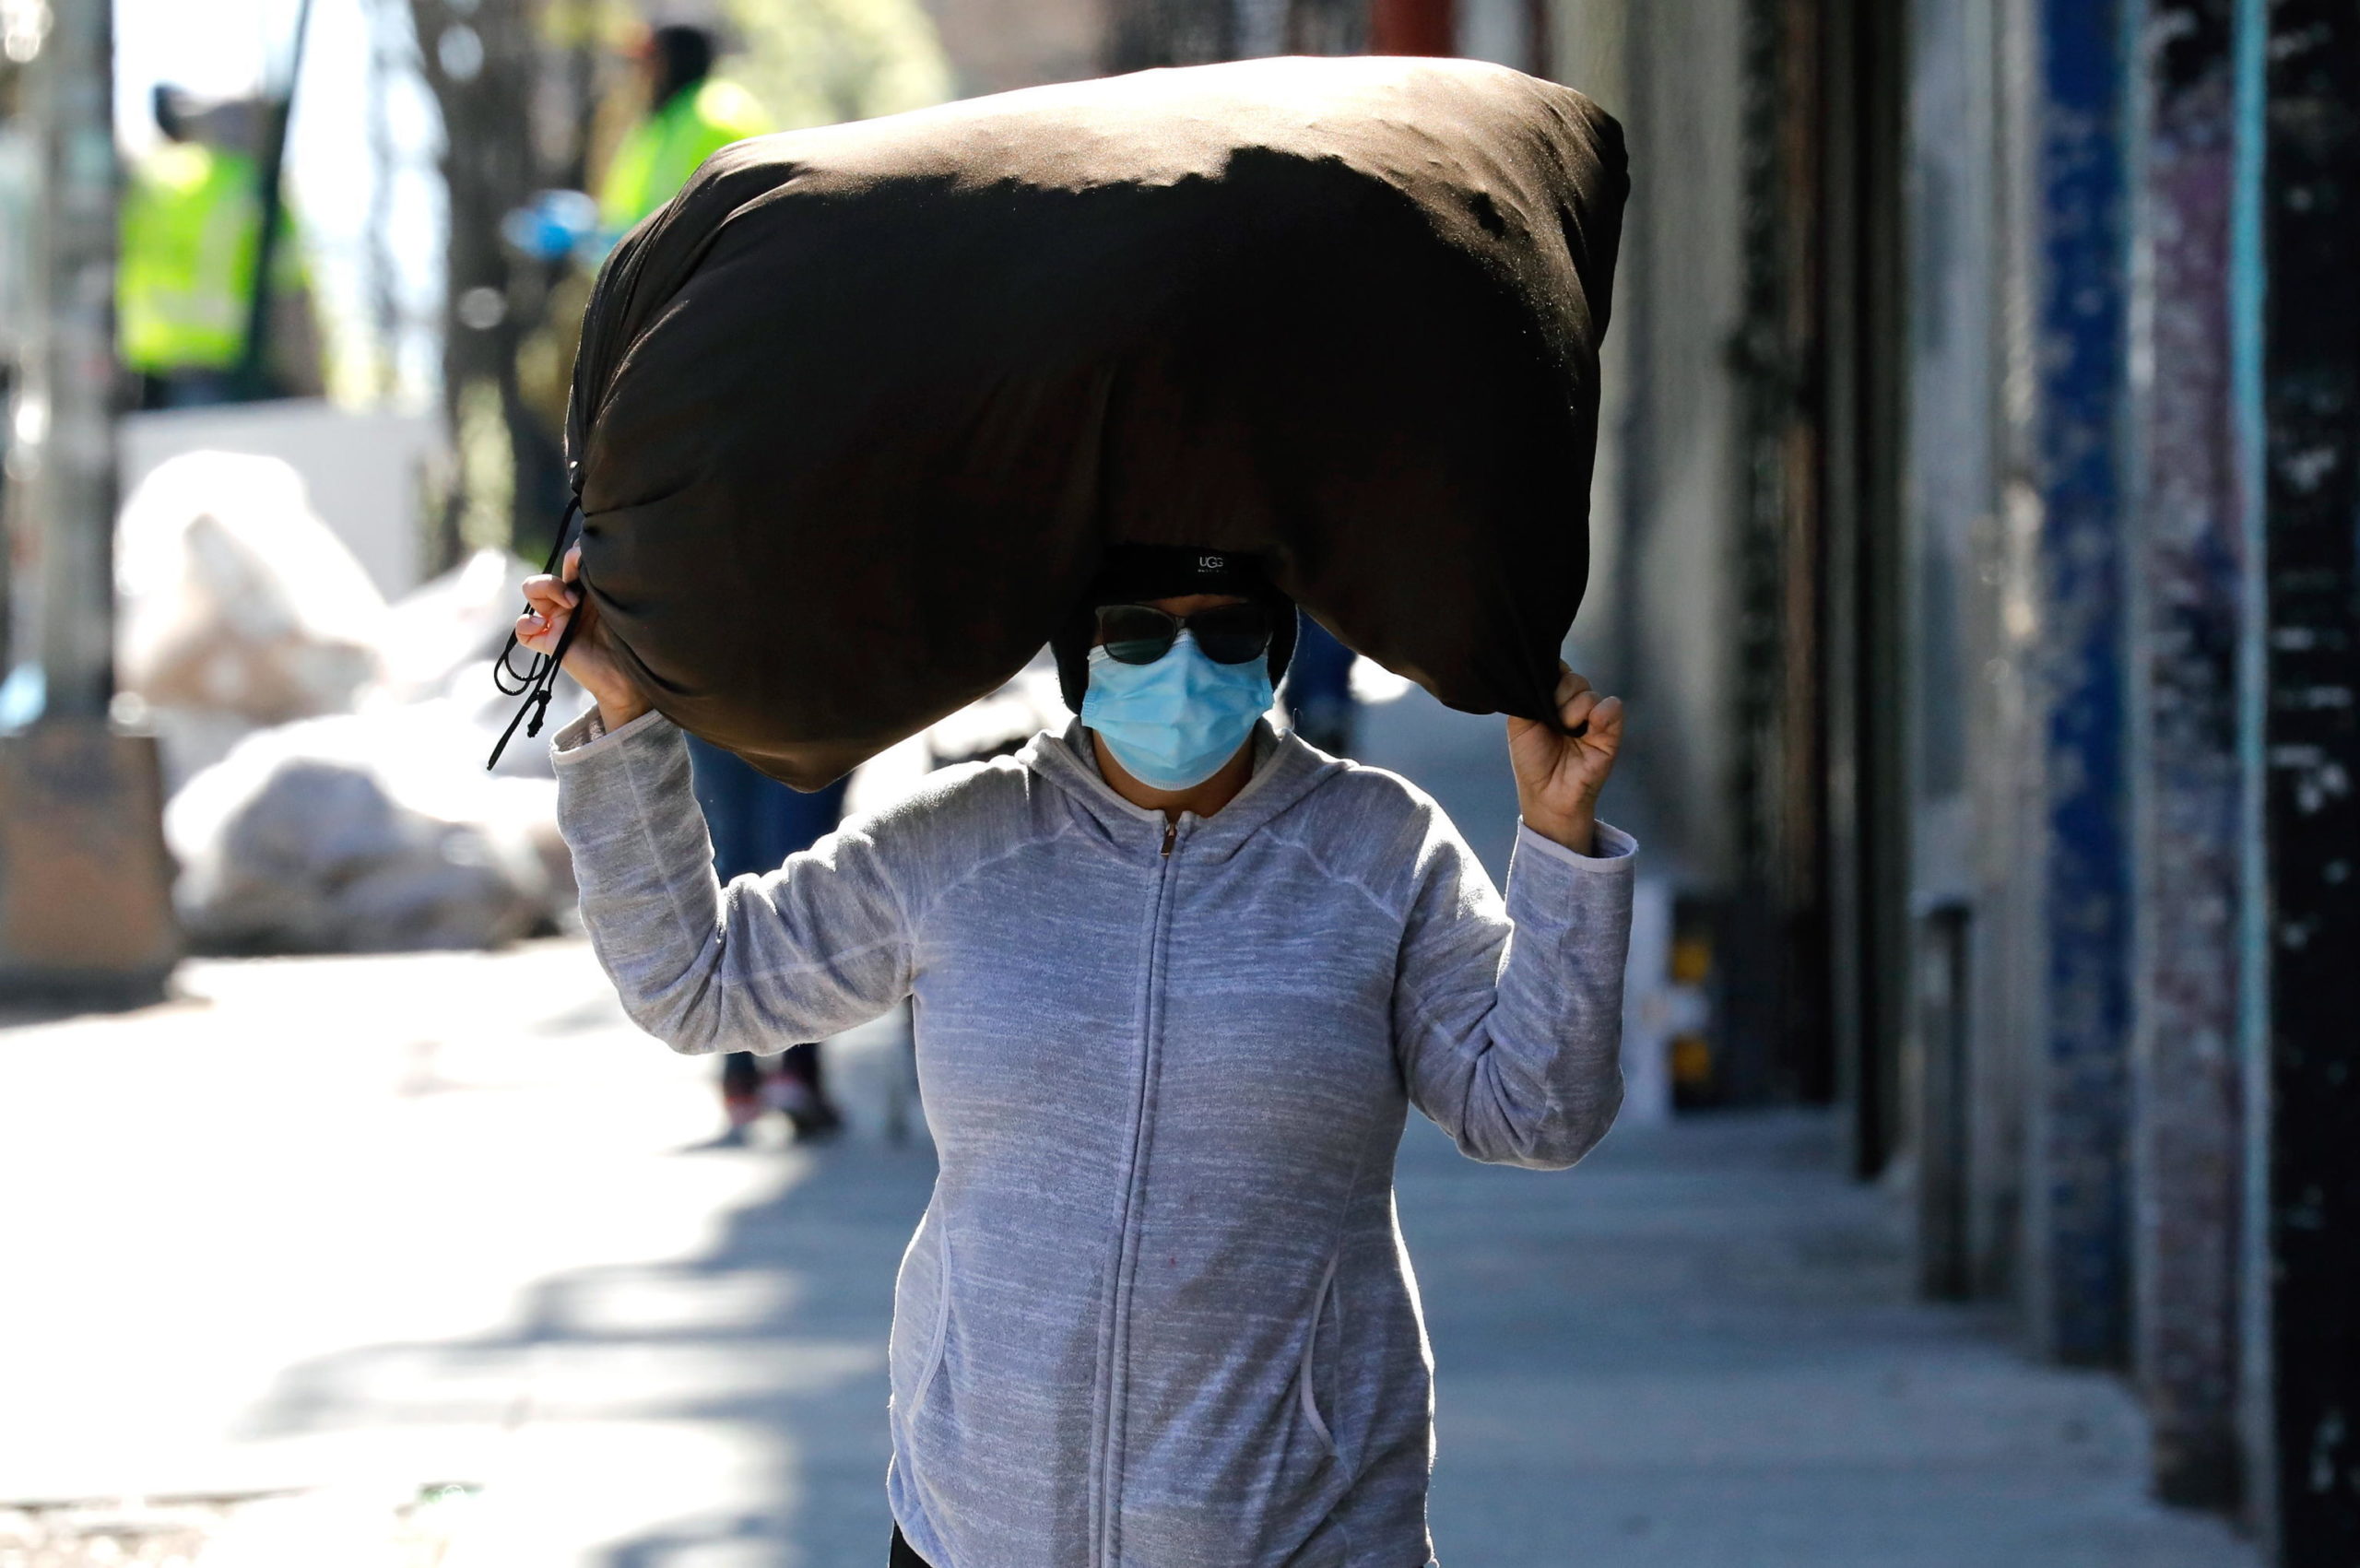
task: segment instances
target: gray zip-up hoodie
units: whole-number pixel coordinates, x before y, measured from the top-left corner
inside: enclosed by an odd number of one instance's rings
[[[1603,1136],[1620,1102],[1619,1020],[1634,845],[1601,824],[1598,857],[1581,856],[1521,828],[1505,904],[1440,808],[1402,779],[1261,730],[1251,783],[1217,815],[1176,823],[1122,800],[1101,779],[1080,728],[1038,737],[1017,756],[938,773],[918,797],[843,828],[773,873],[717,887],[679,731],[652,713],[601,737],[584,721],[557,737],[561,817],[593,943],[634,1020],[680,1051],[773,1050],[850,1028],[914,996],[918,1069],[940,1169],[900,1272],[890,1346],[891,1506],[909,1542],[938,1568],[1417,1568],[1432,1560],[1424,1514],[1432,1445],[1431,1359],[1392,1201],[1393,1161],[1412,1103],[1478,1159],[1548,1169],[1571,1165]]]

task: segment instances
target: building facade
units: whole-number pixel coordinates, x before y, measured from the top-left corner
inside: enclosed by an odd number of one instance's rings
[[[1599,514],[1619,565],[1589,625],[1646,724],[1643,787],[1695,898],[1714,912],[1717,1003],[1710,1093],[1727,1102],[1829,1099],[1845,1109],[1858,1175],[1906,1178],[1929,1293],[2011,1300],[2038,1352],[2133,1377],[2152,1415],[2158,1494],[2240,1515],[2300,1568],[2360,1562],[2360,1024],[2354,1021],[2360,851],[2355,440],[2360,440],[2360,296],[2347,282],[2360,220],[2360,18],[2349,7],[2208,0],[1748,0],[1740,29],[1710,0],[1564,4],[1553,12],[1552,72],[1597,91],[1629,124],[1636,192],[1623,277],[1620,448]]]

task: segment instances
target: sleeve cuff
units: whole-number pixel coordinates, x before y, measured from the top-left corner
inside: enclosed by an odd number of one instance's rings
[[[653,708],[622,726],[610,730],[604,726],[598,711],[595,706],[557,732],[550,742],[554,761],[560,766],[571,764],[598,752],[618,748],[632,737],[670,723]]]
[[[1595,855],[1582,855],[1536,831],[1519,819],[1516,849],[1519,855],[1528,853],[1543,855],[1579,869],[1595,872],[1627,871],[1638,846],[1629,834],[1601,820],[1595,823]]]

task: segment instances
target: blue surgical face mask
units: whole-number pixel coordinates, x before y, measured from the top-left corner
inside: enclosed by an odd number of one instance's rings
[[[1089,654],[1089,683],[1080,717],[1104,740],[1115,758],[1131,775],[1153,788],[1174,791],[1190,788],[1212,776],[1233,756],[1274,699],[1266,655],[1237,665],[1220,665],[1204,656],[1188,631],[1182,631],[1168,653],[1150,665],[1128,665],[1113,660],[1103,646]]]

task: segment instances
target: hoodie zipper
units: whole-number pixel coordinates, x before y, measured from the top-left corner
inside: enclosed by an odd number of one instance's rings
[[[1160,1061],[1159,1041],[1162,1023],[1162,958],[1169,911],[1169,889],[1180,823],[1168,819],[1159,855],[1149,937],[1139,1082],[1120,1223],[1107,1355],[1107,1395],[1099,1480],[1100,1507],[1097,1562],[1107,1568],[1116,1562],[1125,1411],[1131,1286],[1138,1264],[1138,1247],[1132,1226],[1139,1199],[1139,1177],[1147,1155],[1150,1106]]]

